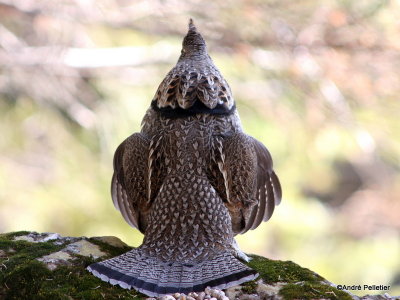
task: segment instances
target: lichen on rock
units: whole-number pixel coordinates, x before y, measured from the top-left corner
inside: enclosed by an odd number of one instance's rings
[[[146,299],[146,296],[132,290],[126,290],[102,281],[86,271],[86,267],[92,263],[121,254],[132,249],[115,237],[63,237],[55,233],[15,232],[0,235],[0,299],[12,300],[17,299],[83,299],[87,300],[96,299]],[[207,289],[203,292],[186,295],[176,293],[163,299],[215,299],[224,300],[228,299],[251,300],[276,299],[396,299],[387,295],[379,296],[368,296],[361,298],[339,290],[332,284],[314,272],[289,261],[278,261],[252,255],[252,260],[247,264],[258,272],[261,276],[256,280],[222,291],[214,289]]]
[[[40,258],[37,258],[37,260],[42,262],[46,265],[48,269],[52,271],[56,269],[58,266],[63,265],[72,265],[71,260],[76,259],[76,258],[71,256],[68,252],[62,251],[56,251],[58,252],[51,253]]]

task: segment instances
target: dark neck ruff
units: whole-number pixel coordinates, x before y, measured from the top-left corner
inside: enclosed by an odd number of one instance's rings
[[[200,101],[196,101],[193,106],[187,109],[184,109],[179,106],[175,108],[169,107],[165,107],[161,108],[157,106],[157,100],[152,100],[151,105],[152,109],[158,112],[160,112],[163,117],[170,118],[182,118],[199,114],[225,115],[229,115],[233,114],[236,108],[235,104],[231,109],[226,108],[223,104],[218,104],[215,108],[211,109],[206,106]]]

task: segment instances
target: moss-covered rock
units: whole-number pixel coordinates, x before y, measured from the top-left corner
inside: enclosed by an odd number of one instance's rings
[[[0,235],[0,299],[13,299],[17,300],[26,299],[69,299],[145,299],[143,295],[131,290],[126,290],[103,282],[86,271],[86,266],[96,261],[102,260],[129,251],[129,247],[114,246],[100,240],[81,238],[60,237],[49,233],[42,234],[25,232],[19,232]]]
[[[352,300],[353,298],[348,294],[333,287],[326,284],[314,282],[300,282],[298,283],[291,283],[287,284],[280,290],[279,294],[285,299],[335,299]]]
[[[347,293],[339,290],[334,287],[325,279],[311,270],[304,268],[291,261],[282,261],[272,260],[259,256],[251,255],[252,260],[247,264],[251,267],[259,272],[261,280],[255,288],[255,293],[259,294],[269,286],[278,286],[279,290],[277,294],[284,299],[345,299],[350,300],[353,298]],[[245,285],[243,289],[248,288]],[[251,285],[251,282],[246,284]]]
[[[62,237],[58,234],[50,233],[16,232],[0,235],[0,299],[33,299],[86,299],[145,299],[145,296],[132,290],[126,290],[102,281],[86,271],[86,267],[91,263],[121,254],[132,249],[115,237],[98,237],[90,238]],[[259,272],[260,276],[257,280],[248,282],[240,286],[226,290],[226,295],[231,299],[355,299],[359,298],[339,290],[319,275],[290,261],[277,261],[258,256],[251,256],[252,258],[248,265]],[[374,299],[373,297],[362,299]]]
[[[249,255],[252,259],[248,264],[251,268],[256,269],[265,283],[285,282],[289,283],[306,281],[307,282],[318,282],[325,280],[321,276],[310,270],[302,267],[298,265],[291,261],[282,261],[272,260],[259,256],[253,255]]]

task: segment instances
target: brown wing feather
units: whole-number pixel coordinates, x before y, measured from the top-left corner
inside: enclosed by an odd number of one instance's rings
[[[114,155],[114,173],[112,178],[111,189],[112,198],[114,205],[121,213],[127,223],[133,227],[138,228],[141,232],[145,231],[147,224],[147,217],[150,205],[148,200],[147,185],[148,180],[147,176],[149,173],[148,167],[149,147],[149,142],[141,133],[135,133],[124,141],[117,149]]]
[[[282,190],[280,182],[277,176],[274,171],[272,171],[271,176],[271,181],[274,189],[275,201],[275,205],[279,205],[281,201],[282,197]]]
[[[139,227],[137,222],[138,216],[137,212],[132,209],[129,205],[129,201],[125,190],[119,182],[117,178],[114,173],[112,180],[112,197],[114,205],[121,213],[124,218],[129,225],[133,227],[138,228]]]
[[[273,166],[272,158],[269,152],[265,146],[257,140],[253,139],[253,143],[258,162],[257,167],[257,180],[258,194],[257,192],[258,205],[253,209],[257,209],[257,216],[254,221],[250,229],[254,229],[258,227],[262,221],[266,221],[272,216],[275,206],[273,187],[270,178]]]
[[[275,206],[280,203],[282,195],[281,186],[278,178],[273,170],[273,163],[272,158],[267,148],[261,143],[252,137],[255,154],[257,157],[257,205],[251,208],[250,219],[246,222],[246,226],[242,233],[246,232],[248,230],[257,228],[261,222],[269,220],[273,213]]]
[[[243,233],[251,229],[257,228],[261,222],[266,221],[270,218],[274,211],[275,205],[279,204],[281,197],[281,189],[279,180],[273,170],[273,165],[271,155],[265,146],[253,138],[243,133],[237,133],[232,136],[224,139],[222,149],[219,158],[219,168],[221,175],[213,182],[223,181],[223,183],[215,184],[217,191],[223,187],[227,190],[220,192],[231,214],[233,229],[235,233]]]

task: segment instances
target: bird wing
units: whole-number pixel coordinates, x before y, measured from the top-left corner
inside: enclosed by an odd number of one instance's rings
[[[159,140],[148,139],[142,133],[135,133],[126,139],[117,149],[114,155],[114,173],[112,178],[111,189],[112,198],[114,205],[121,213],[127,223],[133,227],[138,228],[143,234],[149,221],[147,221],[151,206],[162,179],[157,168],[159,153],[156,148],[159,146]]]
[[[275,205],[279,205],[282,195],[281,186],[278,178],[273,170],[273,164],[271,155],[265,146],[255,139],[243,133],[235,133],[234,135],[224,138],[220,138],[220,142],[217,142],[217,151],[216,160],[220,176],[214,177],[211,181],[222,197],[231,215],[233,230],[235,234],[242,233],[258,227],[262,221],[267,221],[273,213]]]
[[[282,196],[282,191],[279,179],[273,169],[273,163],[272,158],[267,148],[260,142],[253,138],[252,138],[254,150],[257,158],[256,187],[256,203],[251,210],[244,232],[250,229],[254,229],[258,227],[262,221],[268,221],[273,213],[275,206],[280,204]]]

